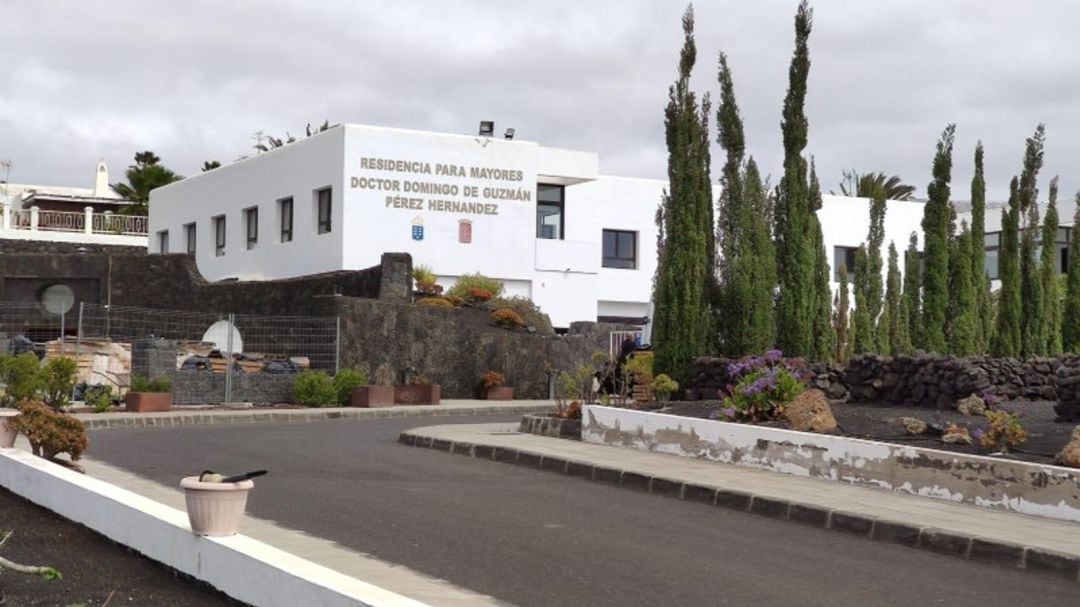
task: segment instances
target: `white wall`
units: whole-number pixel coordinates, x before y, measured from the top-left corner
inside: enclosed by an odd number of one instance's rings
[[[157,232],[169,229],[170,252],[186,252],[184,226],[191,221],[197,223],[196,260],[200,272],[210,281],[231,277],[246,279],[284,278],[342,269],[343,215],[342,153],[345,129],[335,128],[330,130],[239,162],[193,176],[152,191],[150,205],[149,252],[157,253]],[[333,188],[332,231],[317,235],[314,191],[325,187]],[[291,196],[294,202],[293,241],[281,243],[277,200]],[[259,208],[259,242],[253,250],[246,249],[246,228],[243,210],[255,206]],[[226,255],[216,257],[213,216],[226,215]]]
[[[821,226],[834,290],[839,287],[834,266],[834,247],[857,247],[866,242],[869,226],[869,215],[870,199],[824,195],[822,208],[817,213]],[[883,284],[887,277],[889,244],[894,241],[898,254],[898,261],[901,275],[904,271],[904,252],[908,246],[910,235],[913,231],[918,234],[920,251],[923,244],[921,224],[925,202],[889,200],[887,204],[885,219],[885,236],[881,251],[883,263]]]

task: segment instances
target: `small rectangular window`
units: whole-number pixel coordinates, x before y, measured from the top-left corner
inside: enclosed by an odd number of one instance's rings
[[[989,247],[996,247],[1000,245],[1000,240],[1001,232],[993,232],[985,234],[984,239],[984,246]]]
[[[565,189],[563,185],[537,184],[537,226],[536,237],[542,239],[564,239]]]
[[[986,250],[985,255],[985,269],[987,276],[990,280],[995,280],[999,278],[999,250],[996,248]]]
[[[226,218],[224,215],[220,215],[213,218],[213,222],[215,231],[215,256],[221,256],[225,255],[226,237]]]
[[[847,273],[847,279],[849,284],[854,283],[857,247],[850,247],[838,246],[834,248],[834,264],[833,262],[834,281],[838,282],[841,280],[840,265],[844,265]]]
[[[1068,274],[1069,254],[1068,256],[1069,250],[1067,247],[1060,247],[1060,270],[1061,274]]]
[[[196,223],[189,223],[184,225],[186,246],[187,253],[194,255],[196,251]]]
[[[254,249],[258,241],[258,207],[252,207],[244,211],[246,234],[246,248],[250,250]]]
[[[636,269],[637,233],[632,231],[612,230],[604,229],[602,233],[602,266],[607,268],[628,269]]]
[[[317,233],[322,234],[331,232],[332,224],[332,191],[330,187],[317,191]]]
[[[169,252],[169,230],[163,230],[156,233],[157,234],[159,253],[165,254]]]
[[[293,199],[290,197],[279,200],[280,234],[280,242],[291,242],[293,238]]]

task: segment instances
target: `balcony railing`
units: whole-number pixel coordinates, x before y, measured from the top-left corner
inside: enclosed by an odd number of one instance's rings
[[[83,212],[52,211],[41,210],[36,207],[28,209],[14,209],[4,206],[0,228],[5,229],[110,235],[137,236],[146,236],[148,232],[148,217],[143,216],[121,215],[108,212],[95,214],[90,206]]]

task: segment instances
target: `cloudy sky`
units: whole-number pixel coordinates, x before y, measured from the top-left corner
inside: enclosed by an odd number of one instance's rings
[[[398,0],[309,1],[5,0],[0,51],[0,158],[14,161],[11,182],[89,186],[98,157],[107,159],[115,181],[137,150],[152,149],[175,171],[191,175],[208,159],[229,161],[249,150],[253,131],[302,133],[307,123],[346,122],[461,133],[474,132],[479,119],[495,119],[498,132],[514,126],[519,137],[547,145],[599,152],[604,174],[665,178],[662,112],[681,42],[680,16],[685,4],[668,0],[554,0],[536,1]],[[990,198],[1004,199],[1010,177],[1019,171],[1024,140],[1040,121],[1047,124],[1046,178],[1059,173],[1065,198],[1079,189],[1080,131],[1080,3],[1069,0],[874,0],[819,0],[816,4],[808,105],[810,144],[825,188],[835,188],[844,168],[897,174],[925,193],[935,139],[948,122],[958,123],[953,198],[968,199],[973,147],[980,138],[986,146]],[[748,148],[767,172],[779,174],[782,157],[779,121],[792,45],[795,1],[705,0],[696,4],[699,57],[694,86],[716,94],[716,52],[727,52],[747,130]]]

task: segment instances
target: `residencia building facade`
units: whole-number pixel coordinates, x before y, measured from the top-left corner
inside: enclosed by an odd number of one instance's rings
[[[597,154],[546,147],[528,141],[343,124],[313,136],[152,191],[148,249],[150,253],[194,253],[200,272],[208,279],[266,280],[375,266],[384,252],[409,252],[415,264],[429,265],[446,287],[462,274],[478,272],[503,281],[507,295],[527,296],[551,316],[554,326],[564,328],[574,321],[616,320],[640,323],[647,316],[656,261],[656,215],[667,181],[600,175]],[[819,215],[833,272],[866,237],[869,205],[866,199],[826,196]],[[891,239],[902,252],[912,231],[921,233],[922,202],[889,201],[884,254]]]

